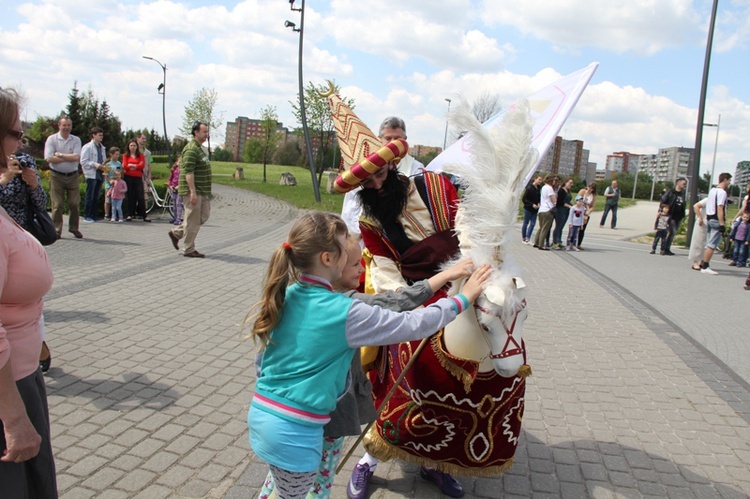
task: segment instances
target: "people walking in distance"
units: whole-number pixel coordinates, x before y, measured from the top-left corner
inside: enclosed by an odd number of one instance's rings
[[[532,181],[528,184],[523,194],[522,199],[524,215],[522,227],[522,237],[524,244],[529,244],[536,224],[541,196],[540,191],[541,186],[544,180],[542,174],[536,173],[533,177]]]
[[[122,205],[126,195],[127,189],[127,185],[121,177],[122,174],[120,170],[115,170],[114,176],[108,194],[111,200],[112,209],[110,221],[113,222],[123,222],[124,220]]]
[[[59,239],[62,233],[64,204],[67,200],[69,213],[68,226],[69,232],[79,239],[83,237],[79,229],[79,207],[80,203],[79,180],[79,163],[81,151],[81,142],[79,138],[71,134],[72,122],[69,117],[61,117],[58,122],[59,132],[48,137],[45,143],[44,156],[50,168],[50,193],[52,213],[52,218]]]
[[[348,232],[344,220],[330,213],[313,212],[299,218],[293,225],[286,241],[275,250],[271,258],[258,312],[253,319],[252,334],[263,350],[261,373],[257,380],[248,415],[251,445],[256,455],[268,463],[280,498],[304,498],[313,482],[322,456],[323,429],[336,405],[337,396],[344,392],[351,361],[358,347],[368,345],[384,345],[427,337],[451,321],[476,299],[490,273],[488,265],[477,269],[457,296],[441,299],[427,307],[401,314],[376,307],[334,292],[330,283],[340,279],[347,261],[346,249]],[[292,273],[299,276],[296,282],[290,283]]]
[[[660,207],[660,211],[656,218],[654,225],[656,232],[652,245],[652,249],[649,254],[655,254],[658,243],[661,241],[661,247],[660,254],[665,255],[666,244],[670,228],[670,206],[665,204]]]
[[[586,208],[582,196],[576,196],[575,203],[570,210],[568,220],[568,235],[566,247],[568,251],[572,250],[579,251],[578,242],[579,232],[583,226]]]
[[[666,205],[669,206],[669,214],[670,218],[666,242],[662,249],[662,254],[673,256],[674,254],[671,250],[671,245],[674,238],[681,225],[685,215],[686,201],[685,197],[687,181],[685,178],[681,177],[676,180],[674,188],[666,192],[661,198],[660,206]]]
[[[584,223],[579,232],[578,239],[578,249],[583,250],[582,244],[584,237],[585,231],[596,204],[596,182],[591,182],[587,187],[579,191],[578,195],[583,197],[584,205],[586,209],[584,217]]]
[[[554,216],[555,226],[553,232],[553,246],[557,249],[563,249],[562,238],[563,231],[568,221],[570,209],[572,208],[572,196],[570,191],[574,182],[572,178],[568,177],[562,184],[556,192],[557,199],[556,204],[556,212]]]
[[[127,187],[127,210],[126,221],[131,221],[134,217],[139,216],[146,222],[150,222],[146,215],[145,205],[143,191],[143,184],[142,177],[145,166],[145,156],[141,153],[135,140],[129,140],[126,151],[122,158],[124,177]]]
[[[115,171],[120,170],[121,176],[122,178],[122,163],[119,161],[120,157],[120,148],[113,146],[108,149],[108,157],[105,163],[104,170],[104,177],[105,199],[104,203],[105,219],[109,219],[111,216],[111,199],[110,195],[111,181],[113,180]]]
[[[182,223],[183,213],[183,206],[182,199],[178,192],[180,169],[180,159],[178,156],[171,168],[170,178],[167,183],[167,188],[171,191],[171,195],[174,203],[174,219],[170,221],[175,225],[179,225]]]
[[[202,147],[209,134],[208,126],[201,122],[196,122],[192,128],[193,139],[184,147],[181,158],[178,191],[182,199],[184,210],[184,220],[181,225],[169,231],[168,235],[175,249],[179,250],[179,239],[185,238],[183,256],[193,258],[202,258],[206,256],[195,249],[195,240],[202,225],[206,223],[210,215],[211,186],[212,176],[210,162]]]
[[[729,237],[733,242],[734,246],[732,262],[728,265],[739,267],[745,267],[748,255],[748,248],[750,245],[750,213],[744,212],[741,216],[740,222],[733,227]]]
[[[707,241],[702,260],[700,264],[701,273],[712,275],[718,274],[710,268],[709,264],[714,252],[726,230],[725,223],[727,196],[726,190],[731,182],[732,175],[725,172],[720,174],[718,185],[710,190],[706,202],[707,232]]]
[[[606,222],[607,217],[610,211],[612,212],[611,225],[611,229],[616,229],[617,219],[617,212],[620,196],[620,190],[618,186],[618,181],[614,180],[609,187],[605,189],[604,195],[606,199],[603,214],[600,223],[600,228],[603,228]]]
[[[707,198],[704,198],[693,205],[693,210],[696,215],[688,257],[692,264],[692,270],[701,271],[700,265],[703,255],[707,237],[707,223],[705,210]]]
[[[536,234],[534,247],[543,250],[549,250],[548,244],[548,240],[554,216],[557,199],[554,187],[558,177],[553,174],[548,174],[544,180],[544,185],[541,190],[541,197],[538,217],[540,226]]]

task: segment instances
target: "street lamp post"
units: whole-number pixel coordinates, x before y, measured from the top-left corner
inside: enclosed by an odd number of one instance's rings
[[[444,143],[443,150],[445,150],[447,145],[447,140],[448,122],[448,118],[446,115],[446,121],[444,139]],[[450,109],[451,99],[447,98],[445,98],[445,102],[446,100],[448,104],[448,108],[447,110],[449,114]]]
[[[718,4],[718,0],[713,0],[707,40],[700,96],[699,100],[695,142],[693,168],[689,170],[690,184],[690,207],[697,201],[698,177],[700,169],[700,160],[703,131],[705,105],[708,81],[708,77],[714,32]],[[686,236],[686,246],[690,246],[695,219],[695,215],[694,210],[689,209],[688,224]]]
[[[299,48],[298,63],[299,85],[299,93],[300,111],[309,165],[316,202],[320,203],[321,199],[317,176],[315,171],[311,141],[306,119],[306,115],[304,99],[303,78],[303,51],[304,17],[305,0],[301,0],[301,8],[294,8],[295,0],[289,0],[290,7],[291,11],[300,12],[300,25],[298,29],[295,23],[287,20],[284,24],[286,28],[290,28],[295,32],[299,32]]]
[[[166,71],[167,69],[166,64],[163,64],[159,61],[154,58],[147,56],[141,56],[145,59],[151,60],[157,63],[162,68],[163,72],[163,82],[159,85],[157,89],[158,93],[162,95],[162,105],[164,139],[166,143],[168,154],[168,160],[171,168],[172,162],[172,156],[171,145],[169,141],[167,133],[166,120],[166,109],[165,105],[166,93]]]
[[[709,176],[708,188],[711,189],[715,171],[715,166],[717,150],[720,125],[721,116],[719,113],[717,123],[714,124],[710,123],[704,123],[704,126],[712,127],[716,127],[716,132],[712,164],[710,178]]]

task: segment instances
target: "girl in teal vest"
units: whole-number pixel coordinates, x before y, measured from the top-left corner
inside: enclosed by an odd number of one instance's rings
[[[321,458],[323,427],[329,420],[337,400],[347,389],[349,368],[356,349],[366,345],[384,345],[420,339],[429,336],[449,323],[478,296],[491,271],[487,265],[478,269],[467,282],[461,294],[440,300],[425,308],[405,313],[392,312],[334,292],[330,283],[339,279],[347,260],[346,250],[347,228],[341,217],[329,213],[313,212],[299,218],[292,227],[287,240],[274,253],[271,259],[258,313],[255,317],[252,334],[264,347],[262,367],[248,415],[251,445],[255,453],[270,465],[280,499],[304,498],[313,481]]]

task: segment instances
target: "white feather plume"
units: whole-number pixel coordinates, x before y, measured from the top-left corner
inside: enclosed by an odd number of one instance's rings
[[[484,128],[472,114],[467,103],[463,100],[450,113],[449,118],[454,128],[466,132],[465,146],[469,151],[471,161],[470,165],[451,164],[445,169],[461,176],[465,188],[456,221],[456,225],[463,257],[470,256],[476,265],[488,263],[496,269],[486,291],[487,298],[509,311],[517,308],[524,295],[520,268],[507,251],[511,244],[512,230],[517,219],[519,200],[524,187],[523,181],[535,164],[539,153],[531,146],[533,134],[533,119],[530,115],[528,101],[521,100],[505,113],[502,125],[491,129]],[[489,288],[494,288],[494,298]]]

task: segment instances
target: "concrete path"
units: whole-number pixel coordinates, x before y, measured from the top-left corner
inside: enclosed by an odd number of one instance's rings
[[[60,491],[63,498],[104,497],[256,497],[267,468],[249,450],[245,415],[254,385],[252,342],[244,341],[239,324],[258,297],[269,254],[283,241],[296,210],[260,195],[218,186],[211,219],[198,236],[197,249],[207,254],[206,260],[182,258],[169,244],[166,221],[85,224],[83,241],[68,236],[48,249],[57,278],[44,310],[54,365],[46,376]],[[667,293],[662,300],[648,300],[628,288],[632,281],[605,273],[601,267],[624,269],[622,273],[648,280],[658,257],[618,248],[629,229],[628,210],[620,210],[619,230],[590,228],[586,251],[576,254],[538,251],[519,243],[516,249],[531,289],[526,335],[534,375],[529,378],[523,434],[513,467],[504,476],[476,479],[460,478],[470,498],[527,497],[750,497],[750,387],[729,366],[692,339],[670,316],[699,308],[676,293]],[[415,466],[381,462],[370,490],[373,498],[440,496],[434,486],[415,477]],[[660,257],[671,269],[671,288],[702,296],[693,286],[710,281],[665,257]],[[336,482],[332,497],[343,498],[353,460]],[[714,282],[732,282],[733,293],[739,280],[730,275],[719,275]],[[738,348],[748,348],[748,339],[737,338]]]

